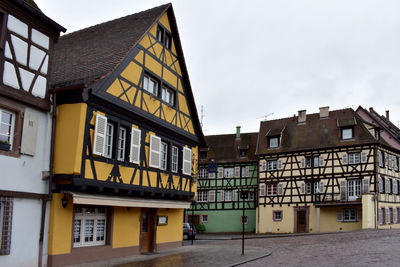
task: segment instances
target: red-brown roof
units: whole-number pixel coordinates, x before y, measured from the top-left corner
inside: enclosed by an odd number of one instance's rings
[[[213,161],[217,163],[249,162],[258,160],[255,154],[258,133],[240,133],[240,139],[236,139],[236,134],[232,134],[216,135],[205,136],[205,138],[209,147],[208,156],[206,160],[201,160],[199,164],[209,163]],[[240,149],[246,149],[246,157],[240,157]]]
[[[307,115],[305,124],[299,124],[297,116],[275,120],[261,122],[260,125],[259,137],[257,149],[257,154],[267,154],[298,151],[344,146],[351,146],[361,144],[369,144],[378,142],[369,132],[364,126],[361,119],[356,112],[351,109],[341,109],[343,110],[329,111],[329,118],[320,118],[319,113]],[[354,138],[349,141],[345,141],[341,140],[339,125],[349,121],[354,121]],[[279,148],[275,149],[271,149],[267,147],[268,138],[266,133],[277,129],[284,129],[281,136],[281,140]]]
[[[60,87],[71,86],[81,84],[90,84],[98,80],[104,76],[112,72],[115,68],[126,56],[129,52],[158,19],[172,4],[167,4],[144,11],[100,24],[71,33],[60,37],[59,41],[55,46],[52,70],[52,87]]]

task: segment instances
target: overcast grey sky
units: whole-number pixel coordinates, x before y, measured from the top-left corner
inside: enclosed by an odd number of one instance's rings
[[[235,126],[242,125],[242,132],[257,132],[263,116],[273,113],[268,119],[292,116],[302,109],[306,109],[308,114],[318,112],[320,107],[329,105],[331,110],[351,107],[355,109],[360,105],[366,108],[373,107],[382,114],[389,109],[391,121],[398,125],[400,120],[400,15],[400,1],[344,0],[325,1],[317,0],[271,0],[254,1],[178,0],[172,2],[176,17],[186,62],[199,114],[202,105],[204,109],[203,130],[205,135],[235,132]],[[42,11],[63,26],[70,32],[157,6],[169,2],[154,0],[56,0],[35,0]]]

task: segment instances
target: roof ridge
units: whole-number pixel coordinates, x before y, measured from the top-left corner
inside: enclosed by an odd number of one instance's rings
[[[148,9],[140,11],[136,13],[131,14],[117,18],[99,23],[88,27],[71,32],[60,36],[60,40],[62,38],[73,37],[73,35],[82,33],[82,32],[97,28],[98,27],[111,23],[110,24],[115,22],[119,20],[123,20],[130,17],[138,15],[143,13],[150,12],[156,9],[162,8],[163,7],[167,8],[167,7],[171,6],[171,3],[167,3],[167,4],[162,5]]]
[[[228,136],[230,135],[235,136],[236,134],[237,133],[232,133],[230,134],[219,134],[209,135],[205,135],[205,137],[221,136]],[[258,132],[248,132],[242,133],[241,131],[240,135],[249,134],[258,134]]]
[[[282,118],[274,119],[263,121],[260,122],[262,123],[277,121],[282,120],[286,120],[298,117],[298,115],[295,115],[291,117],[286,117]],[[337,112],[342,111],[349,110],[353,112],[356,112],[351,108],[341,108],[343,109],[330,110],[329,113],[333,112]],[[307,116],[312,115],[317,115],[320,113],[318,112],[314,113],[306,114]]]

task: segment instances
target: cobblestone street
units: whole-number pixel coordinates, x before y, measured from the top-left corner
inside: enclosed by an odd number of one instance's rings
[[[361,231],[342,233],[288,237],[257,239],[252,239],[246,240],[246,245],[253,246],[262,247],[272,252],[270,256],[242,265],[241,266],[307,266],[400,266],[400,230],[391,230],[367,231]],[[240,243],[240,241],[235,241],[235,243]],[[224,245],[229,243],[220,243]]]

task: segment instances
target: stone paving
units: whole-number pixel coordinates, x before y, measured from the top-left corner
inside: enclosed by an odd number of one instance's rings
[[[248,267],[259,266],[379,266],[400,266],[400,229],[393,229],[389,230],[368,230],[349,232],[322,234],[288,235],[263,235],[247,235],[245,242],[245,255],[241,255],[241,241],[238,235],[205,235],[199,236],[200,240],[195,240],[193,246],[186,240],[185,246],[157,254],[151,255],[142,255],[90,264],[85,264],[80,266],[107,266],[130,267],[142,266],[147,267],[154,266],[158,267],[165,266],[194,266],[198,267],[205,266],[244,266]]]

